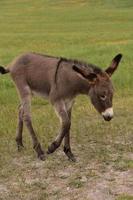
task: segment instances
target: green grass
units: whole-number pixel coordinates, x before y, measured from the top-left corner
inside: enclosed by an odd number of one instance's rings
[[[133,48],[132,31],[132,6],[133,2],[131,0],[123,1],[112,0],[108,1],[77,1],[72,1],[68,3],[68,1],[54,1],[42,0],[38,2],[34,0],[24,1],[7,1],[0,1],[1,12],[0,19],[0,25],[1,29],[0,34],[0,63],[4,65],[8,64],[12,59],[21,53],[29,51],[34,51],[48,54],[82,59],[96,64],[102,67],[108,66],[114,55],[120,52],[124,55],[123,60],[119,70],[114,78],[117,88],[124,88],[128,89],[133,88],[133,83],[131,74],[133,73],[132,62],[132,52]]]
[[[15,137],[19,100],[13,83],[9,75],[4,76],[0,76],[0,199],[29,199],[37,200],[46,199],[71,199],[85,199],[91,184],[92,188],[98,182],[106,181],[106,173],[113,171],[114,175],[109,181],[114,184],[108,186],[112,193],[107,194],[117,195],[118,199],[125,200],[133,198],[131,192],[127,194],[126,187],[131,191],[131,183],[128,176],[125,182],[120,179],[120,183],[117,183],[118,175],[125,173],[129,173],[133,168],[133,162],[132,157],[133,149],[132,144],[133,122],[132,118],[133,108],[133,68],[132,63],[133,41],[133,29],[132,25],[133,19],[133,0],[70,0],[72,1],[62,0],[52,1],[48,0],[0,0],[0,65],[7,65],[17,56],[22,53],[30,51],[84,60],[105,68],[109,65],[113,57],[120,52],[124,55],[117,72],[114,74],[113,79],[115,90],[114,104],[115,118],[109,123],[104,122],[94,109],[86,97],[82,96],[78,97],[73,109],[72,122],[72,148],[78,159],[78,163],[75,164],[68,162],[61,149],[51,156],[43,163],[38,161],[35,154],[32,149],[31,139],[26,129],[24,132],[24,139],[25,149],[19,154],[16,149]],[[34,98],[32,102],[32,114],[34,127],[45,150],[57,133],[59,126],[58,120],[51,105],[47,101],[40,98]],[[126,191],[116,192],[112,185],[118,188],[122,184]],[[87,182],[82,182],[83,176],[87,177]],[[104,193],[100,188],[101,194]]]
[[[133,198],[133,196],[126,195],[122,195],[120,196],[115,200],[132,200]]]

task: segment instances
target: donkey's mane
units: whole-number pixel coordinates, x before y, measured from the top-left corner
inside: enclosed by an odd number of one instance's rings
[[[98,74],[101,73],[102,73],[102,69],[101,69],[97,66],[93,64],[85,62],[86,61],[83,61],[75,59],[69,59],[61,57],[60,59],[63,61],[64,61],[74,64],[72,65],[76,65],[80,67],[84,66],[85,67],[93,69],[94,73]]]
[[[58,61],[57,66],[57,72],[60,64],[60,63],[64,61],[64,62],[73,63],[71,64],[76,65],[80,67],[85,66],[83,67],[91,68],[94,72],[94,73],[98,74],[102,73],[102,69],[101,69],[97,66],[93,64],[85,62],[86,61],[82,61],[80,60],[62,57],[51,56],[43,54],[35,53],[33,53],[41,56],[52,58],[56,58],[60,60]]]

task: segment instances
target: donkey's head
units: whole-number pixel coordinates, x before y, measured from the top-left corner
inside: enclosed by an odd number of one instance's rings
[[[112,98],[113,100],[113,86],[110,78],[116,69],[122,57],[121,53],[120,55],[119,53],[112,61],[109,67],[104,71],[101,70],[96,68],[96,69],[94,68],[92,73],[91,74],[89,69],[88,71],[86,67],[77,68],[79,67],[75,66],[74,65],[74,70],[75,70],[79,73],[86,79],[87,79],[89,83],[88,84],[90,85],[89,94],[92,103],[96,109],[103,117],[106,121],[110,121],[113,117]]]

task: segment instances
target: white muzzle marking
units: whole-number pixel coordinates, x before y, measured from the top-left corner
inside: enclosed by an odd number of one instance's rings
[[[112,118],[114,114],[113,112],[113,108],[111,107],[109,108],[107,108],[104,112],[100,113],[103,115],[101,116],[107,117],[111,117]]]

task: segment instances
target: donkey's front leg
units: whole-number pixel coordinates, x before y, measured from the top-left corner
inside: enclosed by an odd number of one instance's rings
[[[71,124],[70,119],[67,112],[66,106],[64,102],[65,101],[62,101],[55,104],[55,109],[58,117],[59,117],[61,125],[61,129],[59,134],[55,140],[48,148],[48,149],[47,153],[49,154],[54,152],[60,145],[65,135],[69,132],[70,126]]]
[[[65,155],[66,153],[66,155],[71,161],[76,162],[76,159],[74,155],[71,150],[70,143],[70,132],[68,132],[64,138],[64,150],[63,148]]]
[[[74,162],[76,162],[76,160],[71,150],[70,141],[70,129],[69,129],[67,134],[65,135],[64,140],[64,152],[69,159]],[[72,111],[71,107],[68,111],[68,115],[71,122],[71,109]]]
[[[70,143],[70,132],[69,132],[65,135],[64,140],[64,152],[69,159],[74,162],[76,162],[76,159],[74,155],[71,150]]]

